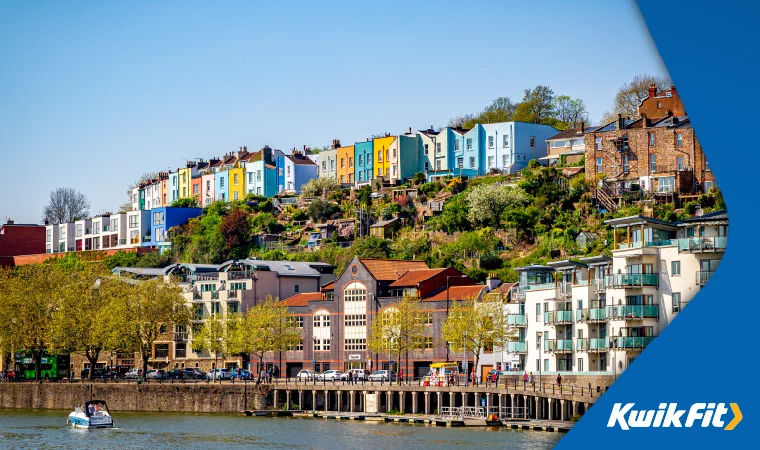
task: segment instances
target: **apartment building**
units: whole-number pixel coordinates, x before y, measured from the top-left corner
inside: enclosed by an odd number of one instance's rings
[[[510,319],[520,330],[518,342],[510,342],[508,352],[517,356],[520,369],[545,374],[568,372],[579,374],[590,372],[612,375],[624,371],[678,314],[708,281],[718,267],[727,243],[728,219],[725,210],[674,223],[638,216],[614,219],[605,222],[615,230],[612,257],[597,256],[518,268],[519,282],[512,288],[511,297],[516,303]]]
[[[170,234],[172,229],[177,226],[186,224],[191,219],[202,215],[202,208],[161,207],[150,210],[149,222],[150,224],[150,233],[142,239],[142,246],[156,247],[162,251],[167,250],[171,248]]]

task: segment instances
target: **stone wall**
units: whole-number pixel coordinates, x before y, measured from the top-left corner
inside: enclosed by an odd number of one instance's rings
[[[71,383],[29,383],[0,383],[0,408],[71,409],[91,399],[100,399],[106,401],[110,410],[146,411],[198,412],[211,413],[215,412],[236,413],[247,409],[251,410],[266,409],[269,387],[252,384],[220,384],[215,385],[204,383],[195,384],[173,383]]]

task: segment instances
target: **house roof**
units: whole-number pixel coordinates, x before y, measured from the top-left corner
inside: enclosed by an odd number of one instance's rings
[[[598,233],[593,232],[589,232],[581,231],[576,237],[576,239],[582,236],[583,236],[587,239],[597,239],[598,237]]]
[[[313,160],[312,160],[307,157],[297,157],[290,155],[286,155],[287,158],[291,160],[293,164],[300,165],[316,165]]]
[[[607,220],[603,222],[614,228],[625,226],[640,225],[647,224],[664,226],[669,228],[674,231],[677,224],[672,222],[656,219],[638,215],[640,216],[632,216]]]
[[[418,269],[410,270],[405,273],[397,280],[390,284],[390,287],[403,287],[416,286],[420,282],[428,279],[446,270],[443,268],[438,268],[436,269]]]
[[[304,307],[308,306],[308,301],[320,301],[324,300],[321,292],[313,292],[311,293],[302,293],[296,294],[277,303],[281,306],[296,307]]]
[[[487,286],[483,285],[471,285],[467,286],[452,286],[449,288],[448,297],[449,300],[459,300],[478,299],[484,292]],[[437,293],[429,297],[422,299],[424,301],[445,301],[447,298],[447,292],[445,288]]]
[[[321,290],[323,291],[327,291],[334,290],[335,284],[335,280],[333,280],[321,286]]]
[[[538,270],[553,270],[553,268],[545,265],[540,265],[534,264],[532,265],[514,268],[515,271],[519,271]]]
[[[430,269],[424,261],[404,260],[393,260],[366,258],[360,258],[359,261],[370,273],[377,281],[394,281],[398,279],[409,270],[424,269]]]
[[[723,220],[728,220],[727,210],[723,209],[724,210],[720,210],[698,216],[688,218],[683,220],[682,222],[687,223],[695,223],[708,221]]]
[[[382,221],[380,221],[370,226],[370,228],[372,228],[383,227],[394,223],[400,219],[397,218],[391,218],[393,219]]]
[[[556,140],[562,140],[578,138],[582,138],[585,132],[586,133],[600,126],[585,126],[582,133],[577,126],[563,130],[551,137],[546,139],[547,141]]]
[[[585,168],[583,167],[567,167],[561,169],[563,175],[566,176],[573,176],[585,170]]]

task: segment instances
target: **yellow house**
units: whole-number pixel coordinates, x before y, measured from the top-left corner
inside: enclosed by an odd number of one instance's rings
[[[194,166],[190,167],[188,163],[188,167],[178,169],[178,188],[179,198],[185,198],[191,196],[191,190],[192,174]]]
[[[383,177],[385,181],[389,181],[391,177],[391,162],[390,147],[397,137],[393,136],[387,136],[373,139],[374,166],[373,171],[375,177]]]
[[[237,161],[232,168],[230,168],[228,172],[229,194],[229,201],[238,200],[243,200],[246,195],[246,184],[245,180],[246,174],[246,169],[242,166],[240,161]]]

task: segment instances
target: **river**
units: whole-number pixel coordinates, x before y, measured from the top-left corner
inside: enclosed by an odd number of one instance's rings
[[[317,419],[281,418],[258,418],[227,414],[197,414],[114,412],[115,429],[85,430],[73,429],[65,423],[69,411],[37,410],[0,410],[0,448],[31,449],[97,448],[208,449],[258,448],[265,449],[314,449],[357,450],[361,449],[382,450],[389,449],[398,450],[464,448],[510,448],[545,449],[553,447],[564,434],[547,432],[473,428],[449,428],[415,425]]]

